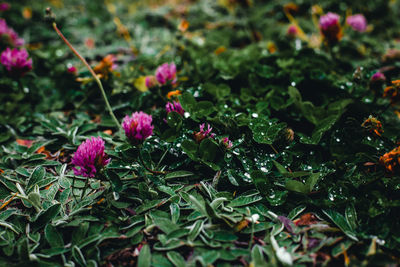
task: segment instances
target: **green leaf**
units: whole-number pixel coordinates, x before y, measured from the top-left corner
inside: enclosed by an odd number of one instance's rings
[[[214,140],[210,138],[205,138],[207,139],[202,140],[199,147],[198,153],[200,158],[204,161],[209,162],[213,162],[216,156],[219,147]]]
[[[178,222],[180,215],[180,210],[179,205],[175,203],[171,203],[170,205],[170,209],[172,222],[176,224]]]
[[[35,206],[40,209],[41,209],[42,205],[41,204],[41,198],[39,193],[35,192],[32,192],[28,194],[28,198],[32,203]]]
[[[50,245],[53,248],[63,248],[64,246],[63,238],[62,237],[55,227],[50,224],[47,224],[44,231],[46,240]]]
[[[322,210],[324,214],[328,216],[333,222],[336,226],[337,226],[351,239],[355,241],[358,241],[356,234],[352,229],[349,223],[344,216],[337,212],[333,210]]]
[[[204,223],[205,222],[201,220],[197,220],[190,228],[190,231],[188,236],[188,240],[190,241],[194,241],[198,235],[199,235],[203,228]]]
[[[179,101],[183,109],[188,112],[191,113],[194,111],[197,104],[197,103],[194,97],[188,92],[183,92],[182,95],[178,96]]]
[[[150,267],[151,265],[151,254],[149,245],[145,244],[140,251],[140,253],[138,259],[138,267]]]
[[[182,150],[193,160],[197,160],[198,158],[196,154],[197,154],[198,146],[193,140],[184,140],[181,144]]]
[[[172,262],[175,267],[183,267],[187,266],[185,261],[183,257],[177,252],[173,251],[171,251],[167,253],[167,255],[168,259]]]
[[[29,193],[31,189],[32,189],[34,185],[44,179],[45,175],[46,175],[46,171],[45,170],[42,166],[39,166],[35,168],[28,180],[28,182],[26,188],[27,193]]]
[[[262,118],[255,118],[250,121],[249,126],[253,134],[253,138],[256,142],[264,144],[273,144],[273,143],[278,137],[281,131],[286,128],[287,124],[282,122],[278,124],[276,120],[270,120]]]
[[[123,187],[123,185],[120,178],[118,174],[113,171],[109,169],[107,169],[105,173],[111,184],[112,188],[113,191],[118,193],[122,191]]]
[[[167,116],[167,123],[169,126],[170,127],[177,131],[181,128],[182,124],[182,116],[178,113],[174,111],[170,112],[169,112]]]
[[[72,254],[73,258],[81,265],[84,266],[88,265],[86,263],[86,260],[83,254],[79,248],[79,247],[75,245],[75,246],[72,247]]]
[[[192,176],[195,175],[191,172],[187,171],[174,171],[176,172],[172,172],[167,174],[166,175],[164,179],[169,180],[169,179],[180,178]]]
[[[286,189],[297,192],[305,194],[311,193],[313,189],[320,177],[320,173],[313,173],[305,180],[307,181],[303,184],[302,182],[295,180],[288,180],[285,185]]]
[[[230,208],[231,207],[235,207],[244,206],[260,201],[262,198],[262,196],[257,194],[258,195],[246,196],[240,196],[229,203]]]
[[[61,205],[59,204],[55,204],[43,212],[39,213],[37,218],[36,219],[33,223],[33,228],[32,226],[33,231],[36,231],[40,229],[46,225],[46,224],[51,222],[59,213],[61,208]]]
[[[267,262],[265,260],[263,255],[263,251],[261,247],[259,245],[255,245],[252,250],[251,253],[251,257],[252,259],[251,264],[254,266],[258,266],[263,267],[268,266]]]

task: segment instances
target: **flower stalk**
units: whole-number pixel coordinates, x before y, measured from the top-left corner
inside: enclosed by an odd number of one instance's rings
[[[91,67],[87,62],[71,44],[65,37],[62,33],[58,28],[56,23],[53,21],[52,25],[54,29],[59,36],[70,49],[86,67],[89,71],[91,75],[92,75],[98,86],[100,90],[104,100],[109,113],[117,127],[121,130],[122,130],[121,125],[118,120],[114,114],[112,110],[112,108],[109,102],[106,94],[101,82],[99,78]]]

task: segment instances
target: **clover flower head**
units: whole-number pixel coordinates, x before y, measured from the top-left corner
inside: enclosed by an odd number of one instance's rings
[[[326,30],[339,24],[340,17],[338,14],[330,12],[329,12],[326,14],[321,16],[319,21],[319,25],[322,30]]]
[[[0,19],[0,39],[5,39],[6,42],[10,45],[14,47],[19,47],[23,45],[24,45],[25,42],[24,39],[20,38],[18,35],[13,29],[9,27],[4,19]]]
[[[365,32],[367,28],[367,21],[363,14],[356,14],[348,17],[347,16],[346,23],[354,30],[360,32]]]
[[[207,125],[207,129],[205,129],[205,125],[204,123],[199,126],[200,130],[199,132],[195,132],[194,135],[194,139],[195,139],[197,143],[199,143],[206,138],[214,138],[215,134],[215,133],[210,132],[212,131],[212,126],[211,128],[209,124]]]
[[[298,34],[298,30],[296,26],[297,25],[293,25],[293,24],[289,26],[287,30],[287,34],[292,37],[296,36]]]
[[[73,156],[71,163],[76,166],[73,169],[75,175],[80,175],[86,177],[94,178],[99,171],[110,162],[110,160],[104,151],[104,140],[100,137],[91,137],[86,140],[80,144],[77,150]]]
[[[6,10],[10,9],[10,4],[6,2],[2,2],[1,4],[0,2],[0,11],[8,11]]]
[[[166,112],[169,113],[173,111],[179,113],[177,114],[183,115],[185,111],[183,109],[181,105],[178,101],[174,101],[171,103],[172,102],[168,102],[166,105]]]
[[[228,149],[232,148],[233,144],[231,140],[230,141],[228,137],[226,137],[222,139],[222,142],[226,149]]]
[[[336,42],[340,40],[342,36],[342,30],[339,22],[340,18],[338,14],[330,12],[326,14],[321,16],[319,22],[319,26],[322,34],[326,41],[331,43]]]
[[[169,81],[172,83],[170,84],[175,84],[177,80],[176,75],[176,65],[173,63],[167,64],[169,63],[164,63],[156,69],[156,78],[159,84],[164,85]]]
[[[385,75],[381,72],[377,71],[379,72],[376,72],[376,73],[372,75],[371,80],[371,82],[376,82],[385,81],[386,79]]]
[[[151,76],[146,76],[145,80],[145,84],[148,89],[149,87],[149,89],[154,87],[158,85],[158,83],[156,77],[153,75],[149,75]]]
[[[125,132],[126,137],[127,137],[131,144],[136,145],[143,143],[145,139],[152,135],[154,127],[152,124],[152,116],[141,111],[139,112],[135,112],[130,116],[126,116],[123,121],[122,126]]]
[[[73,65],[69,63],[68,65],[67,63],[67,71],[72,74],[76,74],[77,70],[77,68]]]
[[[24,74],[32,69],[32,59],[28,59],[29,56],[27,51],[24,49],[20,49],[20,50],[16,48],[12,49],[8,48],[2,52],[0,56],[0,60],[1,64],[3,64],[9,73],[13,76],[22,77]]]

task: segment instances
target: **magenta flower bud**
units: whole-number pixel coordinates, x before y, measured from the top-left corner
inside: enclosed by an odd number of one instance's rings
[[[181,115],[183,115],[185,111],[183,109],[181,105],[178,101],[173,101],[172,103],[170,102],[169,101],[166,105],[166,112],[169,113],[173,111],[174,111],[180,114]]]
[[[215,134],[210,132],[212,131],[212,127],[209,126],[211,125],[207,125],[207,129],[205,131],[205,125],[204,123],[199,126],[200,130],[199,132],[194,132],[194,138],[198,144],[199,143],[204,139],[207,138],[214,138]]]
[[[353,30],[357,31],[362,32],[366,31],[367,25],[367,21],[363,14],[357,14],[347,17],[346,22]]]
[[[177,79],[176,76],[176,66],[174,63],[168,64],[169,63],[164,63],[156,69],[156,78],[159,84],[164,85],[169,81],[173,84],[175,84]]]
[[[373,74],[371,78],[371,82],[376,82],[385,81],[386,79],[385,75],[382,73],[378,71],[379,72],[375,72],[377,73]]]
[[[72,74],[76,74],[77,70],[77,68],[71,64],[69,64],[71,63],[67,64],[67,71]]]
[[[10,4],[6,3],[7,2],[3,2],[1,3],[0,4],[0,11],[8,11],[6,10],[10,9]]]
[[[226,137],[222,139],[222,141],[223,145],[227,148],[225,149],[229,149],[232,148],[233,144],[232,141],[230,141],[228,137]]]
[[[338,14],[330,12],[329,12],[325,15],[321,16],[319,21],[319,25],[321,32],[325,39],[329,42],[335,42],[340,40],[342,36],[341,27],[339,22],[340,18]]]
[[[290,25],[287,30],[287,34],[292,37],[296,36],[298,32],[298,30],[296,26],[294,25]]]
[[[76,166],[73,169],[75,175],[80,175],[86,177],[94,178],[99,171],[110,162],[110,160],[104,151],[105,147],[104,146],[105,143],[101,137],[91,137],[86,140],[80,144],[77,150],[73,156],[71,163]],[[79,167],[80,169],[75,168]]]
[[[8,48],[2,52],[0,58],[0,62],[5,66],[8,71],[12,76],[21,77],[27,72],[31,70],[32,68],[32,59],[28,59],[28,54],[26,50],[24,49],[19,50],[16,48],[12,49]]]
[[[131,144],[136,145],[143,143],[145,139],[152,135],[154,127],[151,123],[152,123],[152,116],[141,111],[133,113],[131,117],[126,116],[123,121],[122,126],[125,132],[126,137],[127,137]]]
[[[155,76],[146,76],[145,80],[145,84],[148,89],[149,87],[149,89],[154,87],[158,84],[157,80]]]

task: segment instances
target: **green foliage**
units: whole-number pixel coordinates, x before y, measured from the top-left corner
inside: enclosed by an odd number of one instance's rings
[[[347,10],[366,15],[370,28],[366,33],[353,32],[347,25],[342,41],[328,48],[325,44],[313,48],[306,41],[286,35],[288,24],[280,1],[186,1],[180,5],[154,5],[153,1],[74,1],[10,1],[11,9],[0,14],[29,44],[27,48],[34,65],[32,71],[18,79],[9,75],[4,66],[0,70],[0,261],[11,266],[112,266],[281,266],[293,261],[295,266],[324,265],[340,266],[348,256],[352,266],[386,266],[397,263],[400,246],[399,219],[400,176],[398,172],[388,172],[379,162],[379,157],[398,146],[400,126],[397,107],[381,96],[385,83],[373,84],[369,79],[378,70],[385,71],[386,83],[399,78],[400,68],[397,59],[383,56],[388,47],[398,48],[399,3],[395,1],[345,1],[339,5],[329,0],[319,3],[324,11],[338,12],[344,25]],[[116,55],[118,67],[102,80],[115,114],[121,121],[126,114],[141,110],[153,115],[154,134],[140,146],[132,146],[114,125],[105,108],[103,100],[86,68],[73,55],[43,18],[44,9],[49,2],[56,15],[56,20],[63,33],[93,67],[107,54]],[[74,175],[71,159],[79,144],[91,136],[102,136],[111,162],[94,179]],[[155,87],[143,92],[139,77],[154,75],[155,68],[165,62],[174,62],[177,66],[177,84]],[[300,7],[293,15],[308,37],[320,34],[310,15],[313,0],[295,1]],[[382,123],[384,131],[380,137],[360,125],[372,114]],[[165,112],[166,101],[179,101],[186,113]],[[199,138],[199,124],[211,125],[213,134]],[[176,30],[183,16],[190,24],[186,32]],[[166,99],[167,92],[181,89],[182,95]],[[67,71],[68,62],[78,68],[76,75]],[[232,141],[232,146],[223,142],[226,136]],[[6,45],[1,38],[0,47],[2,52]]]

